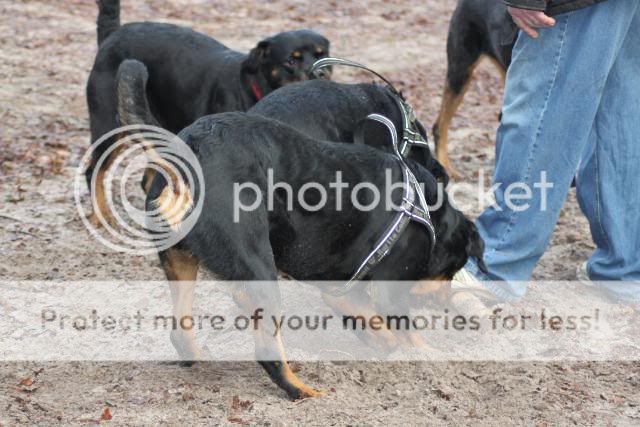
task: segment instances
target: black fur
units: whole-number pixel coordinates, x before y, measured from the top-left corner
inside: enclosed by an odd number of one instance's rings
[[[342,210],[337,209],[336,194],[329,186],[339,171],[350,189],[360,182],[371,182],[385,194],[385,170],[391,170],[395,181],[401,181],[401,169],[395,156],[363,144],[348,144],[324,141],[312,138],[279,121],[248,113],[222,113],[203,117],[179,133],[180,138],[193,150],[203,170],[206,190],[203,195],[205,208],[195,226],[182,243],[210,270],[225,280],[275,280],[278,269],[299,280],[348,280],[395,213],[387,211],[383,202],[370,212],[359,211],[351,203],[349,190],[340,195]],[[414,280],[450,277],[464,265],[469,256],[481,258],[483,245],[473,224],[449,204],[444,192],[444,202],[432,215],[437,237],[435,252],[430,253],[429,235],[421,225],[412,222],[389,255],[369,275],[372,280]],[[266,196],[269,169],[273,170],[273,181],[289,183],[295,194],[306,182],[317,182],[327,189],[328,201],[319,212],[309,212],[300,206],[297,197],[293,197],[293,210],[287,210],[285,194],[276,192],[273,211],[266,211],[267,199],[257,210],[241,213],[240,222],[233,222],[234,183],[255,183]],[[119,86],[120,112],[123,125],[139,124],[152,119],[144,95],[146,73],[144,65],[137,61],[127,61],[121,65]],[[437,183],[433,175],[421,165],[411,160],[407,160],[411,170],[425,186],[425,197],[430,204],[435,204],[437,196]],[[156,174],[147,197],[148,204],[157,198],[167,184],[161,174]],[[308,192],[310,205],[316,202],[313,192]],[[397,204],[402,195],[399,190],[393,194]],[[191,190],[196,197],[202,190],[197,187]]]
[[[97,21],[97,41],[99,45],[112,33],[120,27],[120,7],[119,0],[96,0],[100,12]]]
[[[345,84],[322,80],[314,80],[290,85],[269,95],[252,107],[249,112],[278,120],[315,139],[340,142],[354,142],[363,143],[391,153],[392,148],[387,129],[382,124],[365,119],[369,115],[375,113],[385,116],[393,122],[398,133],[398,141],[402,140],[403,125],[401,112],[394,95],[388,88],[374,84]],[[436,178],[446,186],[448,177],[444,169],[433,157],[428,148],[417,147],[411,150],[409,158],[426,167]],[[426,141],[428,135],[418,120],[417,127]],[[359,140],[357,130],[362,129]]]
[[[506,10],[506,6],[501,1],[485,0],[460,0],[451,18],[447,43],[447,53],[448,63],[447,80],[455,94],[460,93],[470,77],[469,70],[483,54],[493,59],[500,67],[506,70],[510,64],[513,45],[513,23]]]
[[[308,72],[313,62],[329,54],[329,40],[310,30],[285,31],[263,40],[247,54],[232,50],[208,36],[180,26],[149,22],[127,24],[119,27],[119,1],[115,0],[99,0],[98,35],[99,49],[87,84],[87,93],[92,143],[118,126],[115,90],[115,78],[120,63],[126,59],[137,59],[145,64],[149,73],[147,93],[151,110],[161,126],[175,133],[206,114],[229,111],[245,111],[255,104],[259,98],[284,85],[308,78]],[[109,144],[103,144],[94,154],[94,163],[104,152]],[[93,173],[93,167],[87,170],[88,183]]]
[[[385,188],[383,170],[392,169],[396,182],[401,179],[399,164],[393,156],[367,146],[325,142],[312,139],[279,122],[246,113],[223,113],[202,118],[178,134],[195,153],[201,164],[205,177],[204,210],[194,229],[186,237],[184,243],[205,266],[222,278],[230,280],[275,280],[278,269],[299,280],[347,280],[367,254],[393,215],[381,206],[370,212],[361,212],[352,207],[347,193],[343,197],[343,212],[336,212],[334,195],[329,193],[328,207],[317,213],[310,213],[301,208],[294,197],[294,210],[287,212],[284,198],[276,198],[274,212],[269,212],[263,207],[253,212],[241,213],[239,224],[233,222],[233,183],[254,182],[267,195],[267,169],[273,168],[275,182],[288,182],[296,192],[308,181],[319,182],[328,188],[337,171],[342,171],[344,180],[352,188],[357,182],[373,182],[382,192]],[[422,226],[412,223],[387,258],[371,272],[370,280],[415,280],[451,276],[464,265],[469,256],[482,256],[478,251],[481,246],[474,225],[447,202],[432,215],[437,232],[438,243],[433,254],[427,252],[430,246],[428,234]],[[428,171],[414,162],[410,162],[411,168],[421,182],[426,183],[428,200],[435,203],[436,181]],[[148,202],[156,199],[167,183],[157,174],[148,196]]]
[[[312,138],[277,120],[248,113],[230,112],[204,116],[178,134],[195,154],[203,170],[205,191],[197,185],[189,190],[195,199],[203,197],[204,207],[194,227],[178,245],[182,251],[187,251],[218,278],[245,282],[245,295],[251,307],[263,307],[265,312],[278,313],[280,304],[276,281],[279,271],[301,281],[348,280],[372,248],[395,214],[386,210],[385,203],[379,203],[372,211],[363,212],[353,206],[348,189],[338,196],[330,187],[339,171],[351,190],[357,183],[371,182],[385,194],[385,170],[391,170],[394,182],[400,182],[402,173],[398,161],[393,155],[363,144],[328,142]],[[364,279],[415,281],[429,279],[450,279],[466,262],[469,256],[482,259],[483,244],[473,223],[450,205],[445,196],[444,204],[431,213],[438,241],[431,253],[431,237],[422,225],[411,222],[390,253]],[[123,125],[140,124],[151,120],[152,115],[144,98],[147,75],[144,65],[137,61],[125,61],[120,67],[118,86],[119,112]],[[309,396],[309,392],[291,380],[283,353],[273,352],[280,337],[260,331],[262,339],[256,341],[256,352],[269,376],[294,399]],[[248,182],[257,185],[264,198],[255,210],[240,212],[239,221],[234,221],[235,185]],[[312,212],[302,207],[296,194],[308,182],[320,183],[327,191],[327,202],[320,210]],[[417,162],[407,161],[419,181],[425,184],[425,196],[430,204],[436,203],[437,183],[433,175]],[[268,209],[268,185],[269,169],[273,174],[273,183],[285,182],[293,188],[292,209],[288,209],[286,190],[274,194],[273,209]],[[147,209],[156,209],[155,202],[168,185],[162,174],[156,174],[147,194]],[[318,195],[307,191],[305,201],[313,206],[318,202]],[[252,203],[256,193],[241,193],[242,203]],[[393,194],[395,203],[399,203],[402,193],[398,191]],[[360,203],[367,204],[371,201],[361,193]],[[343,208],[337,209],[339,197]],[[268,336],[273,342],[264,344]]]

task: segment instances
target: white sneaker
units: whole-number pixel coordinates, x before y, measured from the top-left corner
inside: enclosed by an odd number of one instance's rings
[[[492,308],[499,302],[496,296],[482,285],[480,281],[473,275],[463,268],[459,272],[455,274],[451,282],[451,295],[449,300],[451,305],[456,311],[470,315],[488,316],[492,314]]]
[[[577,268],[576,273],[576,279],[584,285],[589,286],[593,286],[593,283],[589,276],[587,269],[587,261],[582,262]]]

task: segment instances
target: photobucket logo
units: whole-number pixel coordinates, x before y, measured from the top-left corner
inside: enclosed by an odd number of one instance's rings
[[[336,171],[334,180],[329,183],[307,182],[295,189],[289,182],[275,182],[273,169],[269,168],[267,172],[267,186],[264,188],[253,182],[233,183],[233,220],[236,224],[241,221],[241,212],[251,212],[265,205],[269,213],[281,208],[284,198],[284,208],[291,213],[297,206],[304,211],[312,213],[327,208],[340,212],[345,208],[344,203],[351,209],[369,213],[383,204],[385,211],[391,212],[399,210],[401,201],[398,196],[394,197],[396,191],[402,191],[405,187],[405,183],[393,179],[393,170],[385,169],[385,182],[382,191],[379,185],[371,182],[359,182],[354,185],[344,181],[342,171]],[[542,212],[547,210],[548,191],[555,185],[548,181],[546,171],[542,171],[538,180],[530,184],[518,181],[505,186],[499,182],[486,189],[484,171],[480,170],[477,183],[452,183],[445,189],[443,183],[437,182],[435,194],[429,194],[428,200],[436,200],[428,206],[430,211],[435,211],[441,208],[446,201],[463,212],[480,211],[490,207],[498,211],[507,210],[521,212],[530,209],[538,209]],[[335,206],[327,206],[329,200],[335,200]],[[420,183],[421,192],[425,189],[424,183]]]
[[[450,184],[447,188],[448,197],[453,206],[464,212],[474,211],[479,212],[489,208],[499,212],[505,211],[520,212],[535,209],[541,212],[546,212],[548,208],[548,201],[549,191],[556,185],[548,180],[546,170],[541,170],[539,177],[533,177],[528,182],[516,181],[508,184],[493,182],[490,187],[485,186],[486,175],[484,169],[479,169],[476,183],[459,182]]]
[[[280,202],[284,193],[286,211],[293,211],[296,205],[306,212],[317,212],[327,207],[330,193],[335,203],[334,210],[340,212],[344,209],[345,200],[349,209],[354,208],[359,211],[370,212],[376,209],[384,202],[384,210],[391,212],[400,210],[402,201],[397,195],[394,201],[394,194],[402,194],[407,184],[399,180],[394,181],[392,169],[384,169],[385,181],[382,191],[378,184],[370,182],[357,182],[352,188],[350,183],[344,181],[342,171],[336,171],[335,178],[327,185],[311,181],[303,184],[296,190],[289,182],[275,182],[273,169],[269,168],[267,174],[266,200],[261,187],[254,182],[234,183],[233,188],[233,221],[237,223],[241,221],[241,212],[251,212],[266,203],[267,211],[271,212],[275,210],[276,198]],[[429,206],[430,210],[436,210],[442,207],[444,190],[443,186],[438,185],[438,196],[435,204]],[[424,194],[424,185],[420,183],[421,189]]]
[[[179,137],[164,129],[147,125],[132,125],[115,129],[98,139],[85,154],[77,168],[74,185],[75,203],[83,223],[93,237],[106,246],[116,251],[142,255],[154,253],[172,247],[185,237],[198,220],[203,208],[204,178],[200,163],[191,149]],[[151,203],[146,203],[141,187],[143,172],[148,177],[158,174],[164,177],[168,190],[163,192]],[[81,200],[85,184],[85,170],[90,167],[93,172],[90,177],[90,191],[95,221],[90,221]],[[100,179],[104,185],[104,200],[96,189]],[[197,188],[199,194],[194,193]]]

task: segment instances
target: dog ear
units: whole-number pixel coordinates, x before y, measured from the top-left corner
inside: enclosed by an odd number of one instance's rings
[[[265,59],[269,57],[270,52],[271,42],[268,38],[259,42],[256,47],[251,50],[247,59],[243,62],[243,67],[247,72],[252,73],[256,73],[260,70],[260,65],[265,62]]]

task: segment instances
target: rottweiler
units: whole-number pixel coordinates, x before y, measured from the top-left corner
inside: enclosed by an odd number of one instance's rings
[[[371,114],[380,114],[390,119],[396,128],[398,140],[402,140],[403,124],[402,113],[396,99],[397,95],[389,87],[371,83],[355,84],[346,84],[324,80],[311,80],[290,85],[267,96],[251,108],[248,112],[281,121],[315,139],[338,142],[363,143],[385,151],[392,151],[387,132],[378,124],[366,118]],[[418,146],[409,151],[409,158],[423,165],[446,187],[448,180],[447,172],[433,157],[428,147]],[[428,138],[424,127],[418,119],[413,123],[425,142]]]
[[[434,142],[436,147],[436,157],[453,178],[459,176],[450,164],[448,154],[448,132],[452,118],[460,105],[468,88],[475,69],[483,57],[489,58],[501,72],[504,77],[511,60],[511,56],[517,30],[513,21],[507,12],[507,7],[502,1],[486,0],[459,0],[450,22],[447,43],[447,68],[445,85],[438,117],[433,127]]]
[[[87,84],[87,95],[92,143],[110,131],[118,127],[115,91],[115,79],[118,67],[124,59],[138,59],[147,66],[149,74],[147,93],[152,112],[162,127],[176,133],[200,117],[208,114],[229,111],[246,111],[265,95],[287,84],[309,78],[308,71],[315,61],[328,55],[330,44],[325,37],[308,29],[284,32],[262,40],[247,54],[232,50],[210,37],[187,28],[168,24],[148,22],[132,23],[120,26],[119,0],[98,0],[99,10],[97,29],[99,49]],[[110,143],[104,143],[94,149],[91,165],[86,170],[87,182],[91,190],[91,179],[96,173],[95,208],[109,219],[104,200],[104,176],[115,155],[108,156],[98,170],[94,170],[97,162],[109,147]],[[329,70],[323,72],[319,77],[330,78]]]
[[[327,192],[326,200],[318,208],[317,192],[303,192],[304,205],[296,196],[289,203],[287,194],[275,193],[271,209],[265,199],[252,210],[244,210],[236,217],[236,195],[245,203],[256,202],[251,195],[237,195],[237,183],[253,183],[266,195],[270,172],[274,181],[288,183],[297,195],[306,183],[315,182],[329,189],[339,172],[351,189],[357,183],[370,182],[384,193],[386,188],[385,171],[390,171],[394,183],[403,181],[404,171],[396,156],[363,144],[332,143],[312,138],[277,120],[249,113],[228,112],[202,117],[180,132],[179,136],[196,156],[203,170],[206,192],[196,182],[191,189],[181,174],[170,170],[156,174],[147,194],[146,208],[159,214],[172,228],[178,230],[190,206],[201,197],[204,208],[194,224],[177,246],[160,253],[161,262],[170,281],[195,281],[200,264],[220,279],[243,282],[234,291],[234,298],[247,313],[253,313],[258,306],[275,315],[280,311],[280,298],[276,280],[280,271],[299,281],[348,281],[376,242],[378,236],[397,212],[389,212],[384,203],[378,203],[366,212],[357,208],[349,192]],[[368,280],[399,280],[416,285],[433,280],[449,280],[471,257],[482,259],[483,243],[473,223],[451,205],[444,194],[442,202],[431,214],[434,237],[418,222],[410,222],[391,250],[363,279]],[[301,382],[287,365],[280,334],[262,326],[255,334],[256,356],[273,381],[293,399],[318,396],[319,392]],[[156,123],[144,94],[148,76],[143,63],[129,60],[120,65],[117,89],[119,117],[123,125]],[[323,298],[335,310],[346,315],[369,315],[376,312],[374,305],[367,305],[366,289],[356,288],[341,297],[323,289]],[[406,159],[409,169],[424,186],[424,195],[431,206],[438,196],[436,179],[429,171],[414,161]],[[192,331],[176,331],[171,338],[184,360],[195,360],[200,356]],[[189,289],[174,296],[175,317],[191,316]],[[397,345],[392,334],[384,336],[390,347]],[[371,197],[361,196],[360,204],[371,204]],[[147,150],[153,152],[152,143],[142,141]]]

